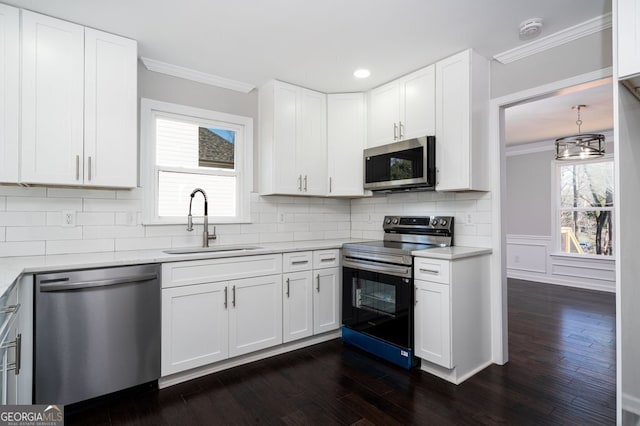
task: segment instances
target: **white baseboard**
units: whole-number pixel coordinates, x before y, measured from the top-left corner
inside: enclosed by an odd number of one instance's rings
[[[585,282],[584,280],[579,280],[563,279],[545,274],[528,273],[523,271],[509,270],[508,268],[507,273],[507,278],[510,278],[543,283],[557,285],[593,290],[615,293],[615,286]]]

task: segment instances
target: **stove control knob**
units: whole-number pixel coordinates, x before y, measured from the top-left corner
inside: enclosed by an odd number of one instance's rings
[[[392,223],[395,225],[397,225],[399,222],[398,218],[393,218]]]
[[[386,218],[385,220],[385,224],[389,225],[391,223],[391,219],[390,218]]]
[[[447,221],[444,219],[440,219],[439,223],[441,226],[445,226],[447,225]]]

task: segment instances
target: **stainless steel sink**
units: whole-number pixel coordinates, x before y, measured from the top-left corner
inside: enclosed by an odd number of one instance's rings
[[[232,252],[236,251],[238,252],[262,249],[262,247],[256,246],[221,246],[219,247],[201,247],[181,248],[177,249],[165,250],[164,253],[171,254],[187,254],[217,252]]]

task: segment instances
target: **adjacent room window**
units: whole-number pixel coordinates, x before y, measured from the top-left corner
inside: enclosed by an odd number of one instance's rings
[[[614,224],[613,220],[614,170],[613,158],[605,157],[599,160],[570,162],[562,161],[557,161],[556,166],[558,190],[557,209],[557,231],[559,239],[560,251],[564,253],[606,256],[613,256],[613,246]]]
[[[145,197],[145,223],[185,223],[188,212],[191,192],[196,188],[201,188],[207,193],[209,218],[211,223],[248,222],[252,162],[251,155],[253,123],[251,118],[144,99],[141,103],[143,153],[143,185]],[[203,197],[199,195],[193,199],[193,218],[204,215]]]

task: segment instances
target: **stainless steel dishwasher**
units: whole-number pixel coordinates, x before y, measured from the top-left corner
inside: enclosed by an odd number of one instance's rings
[[[83,270],[39,275],[35,276],[35,303],[34,402],[45,404],[69,404],[156,380],[160,377],[160,357],[161,313],[159,270],[158,265],[139,265],[133,266]]]

